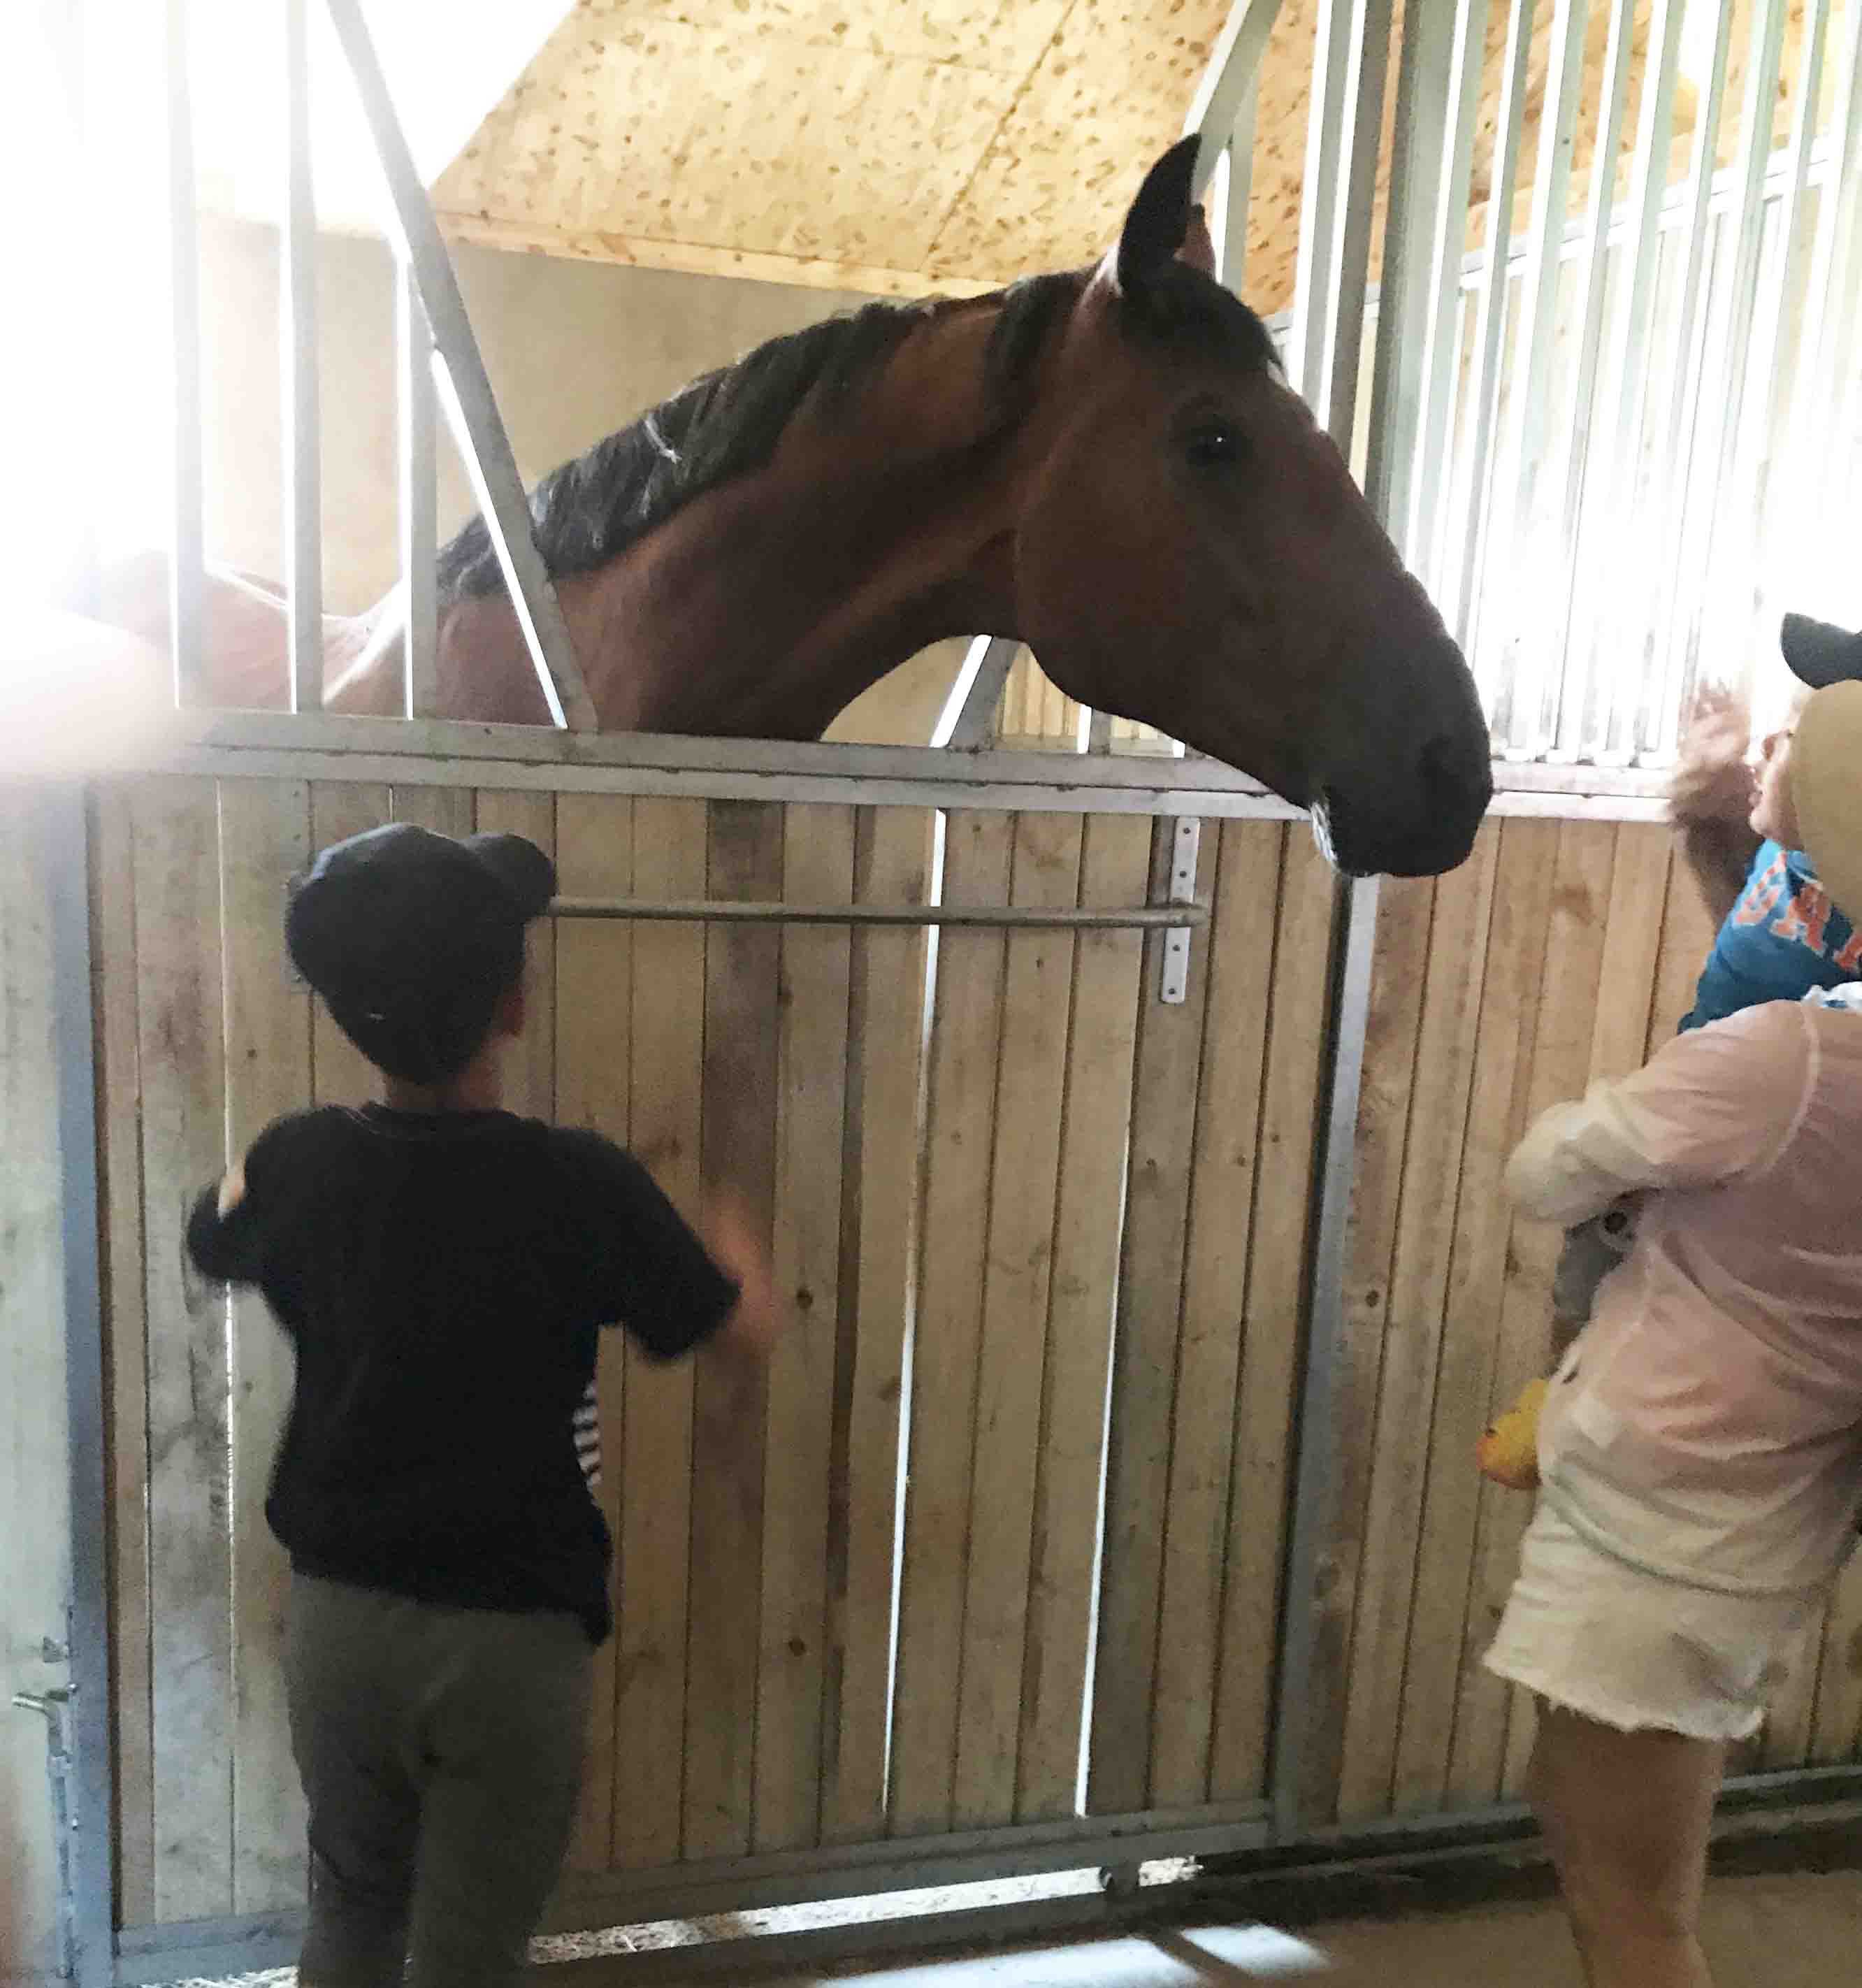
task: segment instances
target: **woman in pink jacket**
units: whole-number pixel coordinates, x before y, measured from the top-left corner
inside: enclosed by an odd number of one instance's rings
[[[1862,982],[1790,1002],[1771,1002],[1676,1038],[1634,1076],[1546,1113],[1531,1129],[1508,1167],[1507,1192],[1523,1214],[1570,1226],[1631,1193],[1644,1195],[1633,1250],[1600,1289],[1594,1317],[1554,1374],[1539,1425],[1540,1498],[1488,1668],[1536,1694],[1540,1713],[1530,1783],[1591,1988],[1712,1988],[1697,1934],[1710,1821],[1729,1745],[1756,1730],[1789,1640],[1833,1580],[1854,1540],[1862,1471]],[[1807,850],[1835,905],[1862,923],[1862,682],[1818,690],[1803,709],[1776,785],[1789,846]]]

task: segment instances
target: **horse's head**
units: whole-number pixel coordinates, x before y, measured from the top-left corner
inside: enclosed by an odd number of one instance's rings
[[[1437,874],[1464,860],[1491,794],[1489,739],[1468,667],[1424,591],[1404,569],[1334,446],[1281,377],[1261,321],[1213,279],[1189,190],[1197,142],[1187,140],[1154,167],[1130,211],[1117,248],[1093,276],[1058,342],[1051,388],[1030,421],[1028,496],[1016,535],[1015,582],[1019,629],[1049,674],[1076,700],[1146,722],[1266,782],[1288,800],[1313,807],[1341,867],[1356,873]]]

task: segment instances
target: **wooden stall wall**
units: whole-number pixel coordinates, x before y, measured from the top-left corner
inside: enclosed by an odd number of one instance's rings
[[[1358,1133],[1359,1173],[1346,1288],[1345,1352],[1337,1412],[1341,1481],[1325,1565],[1307,1813],[1348,1822],[1478,1807],[1519,1793],[1533,1723],[1529,1697],[1490,1678],[1480,1663],[1507,1595],[1532,1500],[1480,1478],[1472,1449],[1485,1423],[1548,1364],[1549,1283],[1561,1237],[1555,1227],[1512,1219],[1499,1189],[1505,1158],[1529,1118],[1598,1077],[1627,1073],[1671,1035],[1691,1004],[1712,927],[1664,825],[1517,818],[1489,820],[1468,864],[1445,878],[1384,884]],[[1806,1639],[1764,1733],[1734,1768],[1780,1767],[1854,1757],[1862,1706],[1855,1650],[1862,1618],[1862,1575],[1854,1567]]]
[[[1264,1794],[1333,882],[1300,824],[1206,823],[1201,875],[1215,915],[1195,938],[1188,1000],[1160,1002],[1158,938],[1128,929],[927,929],[566,921],[536,930],[532,1030],[512,1052],[508,1102],[627,1139],[688,1211],[727,1180],[771,1228],[791,1331],[761,1377],[714,1355],[659,1368],[611,1335],[601,1362],[604,1506],[617,1543],[618,1633],[604,1653],[574,1868],[584,1875],[1141,1810],[1252,1803]],[[1127,907],[1160,895],[1172,825],[1142,816],[932,810],[180,776],[112,788],[99,803],[100,1035],[104,1044],[122,1915],[131,1925],[251,1913],[302,1898],[302,1824],[278,1690],[282,1564],[259,1510],[290,1357],[261,1303],[192,1280],[180,1248],[186,1200],[277,1111],[367,1096],[367,1067],[290,975],[280,936],[286,881],[314,847],[386,818],[521,830],[554,853],[566,894],[864,902]]]

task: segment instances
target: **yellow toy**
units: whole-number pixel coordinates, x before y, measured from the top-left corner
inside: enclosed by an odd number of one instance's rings
[[[1535,1489],[1539,1483],[1537,1438],[1539,1416],[1549,1384],[1545,1378],[1538,1378],[1526,1384],[1513,1406],[1499,1417],[1483,1433],[1476,1445],[1476,1463],[1483,1475],[1507,1488],[1524,1490]]]

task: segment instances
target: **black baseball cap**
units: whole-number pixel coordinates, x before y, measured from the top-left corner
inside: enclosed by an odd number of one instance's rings
[[[553,864],[536,845],[515,834],[477,834],[456,840],[404,822],[374,828],[325,849],[293,886],[285,920],[287,947],[292,962],[362,1052],[388,1073],[421,1084],[438,1081],[464,1067],[483,1040],[499,999],[522,969],[525,926],[546,911],[557,888]]]
[[[1838,682],[1862,680],[1862,633],[1852,633],[1835,625],[1797,614],[1787,614],[1783,617],[1779,644],[1786,662],[1800,681],[1814,690]]]

